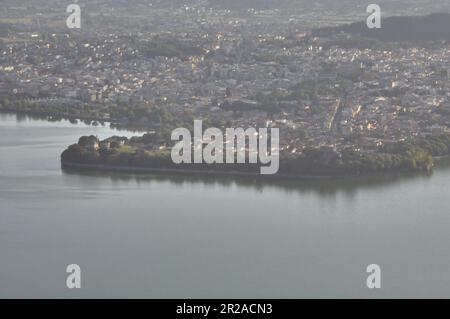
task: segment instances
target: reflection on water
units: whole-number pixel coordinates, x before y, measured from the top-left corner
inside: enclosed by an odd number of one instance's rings
[[[60,116],[50,115],[22,113],[14,114],[6,112],[0,112],[0,120],[9,120],[14,116],[16,123],[22,123],[37,122],[37,121],[49,123],[69,123],[73,125],[83,124],[89,126],[96,126],[107,127],[118,132],[122,131],[133,132],[138,135],[144,132],[152,130],[152,128],[144,125],[139,126],[135,125],[128,125],[124,124],[112,123],[102,120],[79,119]]]
[[[357,190],[382,188],[388,185],[394,185],[400,183],[406,183],[410,180],[418,179],[427,180],[433,177],[434,172],[426,172],[396,173],[373,176],[358,177],[350,178],[341,178],[325,180],[270,180],[259,178],[232,176],[193,175],[161,174],[133,174],[117,172],[100,172],[69,169],[65,168],[62,173],[69,175],[76,175],[93,177],[98,178],[109,179],[114,182],[121,181],[134,181],[138,183],[165,181],[177,186],[191,187],[200,184],[204,186],[214,186],[219,185],[224,187],[235,186],[252,188],[256,189],[273,188],[292,193],[315,192],[321,195],[332,194],[338,192],[342,192],[351,193]]]

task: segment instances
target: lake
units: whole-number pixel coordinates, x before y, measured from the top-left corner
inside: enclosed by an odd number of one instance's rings
[[[0,298],[7,298],[335,298],[450,297],[450,208],[449,191],[450,171],[448,167],[439,168],[431,175],[375,177],[363,180],[264,183],[260,181],[188,177],[138,176],[119,174],[79,173],[61,170],[59,155],[69,145],[75,143],[81,135],[93,134],[103,138],[113,135],[133,136],[131,132],[120,132],[107,127],[72,124],[67,121],[52,122],[0,114]],[[366,285],[366,267],[370,264],[380,264],[382,273],[382,289],[369,290]],[[66,287],[66,266],[77,263],[82,269],[82,288],[70,290]]]

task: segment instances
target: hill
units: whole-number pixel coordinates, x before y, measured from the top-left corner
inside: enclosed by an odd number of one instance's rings
[[[366,24],[366,21],[354,23],[337,27],[332,27],[317,29],[312,32],[312,36],[330,36],[338,34],[342,32],[358,36],[370,38],[386,42],[401,42],[422,43],[432,41],[445,41],[450,42],[450,14],[442,13],[438,13],[425,16],[420,16],[390,17],[382,20],[382,27],[379,29],[369,29]]]

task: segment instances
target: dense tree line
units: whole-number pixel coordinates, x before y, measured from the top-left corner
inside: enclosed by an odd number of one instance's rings
[[[425,16],[413,16],[391,17],[383,19],[383,28],[368,29],[365,21],[350,24],[336,27],[328,27],[314,30],[312,34],[314,36],[328,37],[343,32],[357,36],[374,39],[387,42],[399,42],[422,43],[433,41],[450,41],[450,33],[447,31],[450,30],[450,14],[444,13],[438,13]],[[357,46],[360,43],[353,43]]]

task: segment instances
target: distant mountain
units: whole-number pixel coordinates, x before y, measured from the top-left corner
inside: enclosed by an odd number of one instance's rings
[[[338,34],[342,32],[355,35],[374,39],[387,42],[404,42],[421,43],[429,41],[446,41],[450,42],[450,14],[442,13],[438,13],[425,16],[391,17],[382,19],[382,27],[379,29],[369,29],[365,21],[337,27],[330,27],[317,29],[312,32],[312,36],[329,36]]]
[[[246,9],[250,8],[261,9],[272,9],[277,8],[284,7],[288,5],[293,5],[291,4],[296,2],[292,0],[209,0],[209,5],[216,7],[220,7],[228,9]]]

